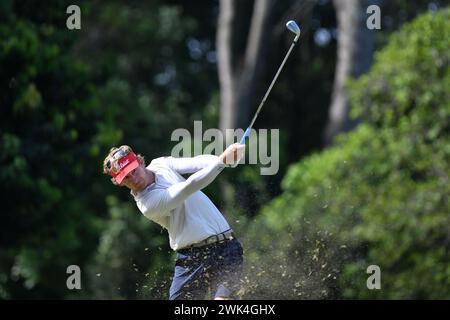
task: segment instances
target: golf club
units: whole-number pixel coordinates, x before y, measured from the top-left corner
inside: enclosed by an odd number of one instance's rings
[[[249,136],[253,125],[256,119],[270,92],[280,73],[293,48],[297,42],[300,36],[301,32],[300,28],[295,21],[291,20],[286,23],[287,29],[296,34],[296,35],[288,51],[277,72],[271,83],[260,104],[250,124],[247,128],[242,137],[239,144],[244,144],[246,140]]]

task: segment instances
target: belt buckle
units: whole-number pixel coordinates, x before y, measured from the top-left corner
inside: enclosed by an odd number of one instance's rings
[[[228,239],[230,239],[230,240],[234,238],[234,235],[232,231],[227,231],[222,233],[211,236],[206,239],[191,246],[193,248],[200,247],[211,244],[215,243],[219,243],[224,241]]]

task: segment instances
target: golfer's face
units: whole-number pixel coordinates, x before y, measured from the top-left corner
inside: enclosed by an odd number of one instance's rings
[[[132,171],[125,177],[120,185],[125,186],[135,191],[139,191],[145,188],[146,187],[145,183],[146,183],[144,166],[140,164],[137,168]]]

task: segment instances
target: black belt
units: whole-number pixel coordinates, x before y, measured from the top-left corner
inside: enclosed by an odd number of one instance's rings
[[[226,241],[227,240],[231,240],[236,237],[232,229],[230,229],[226,231],[215,235],[213,235],[201,241],[188,246],[181,249],[177,251],[188,249],[197,248],[205,246],[210,244],[214,244]]]

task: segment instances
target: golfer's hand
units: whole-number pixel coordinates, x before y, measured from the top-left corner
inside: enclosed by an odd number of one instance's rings
[[[245,153],[245,144],[235,143],[227,147],[227,148],[219,157],[223,163],[224,163],[233,167],[237,166],[240,161],[244,155]]]

